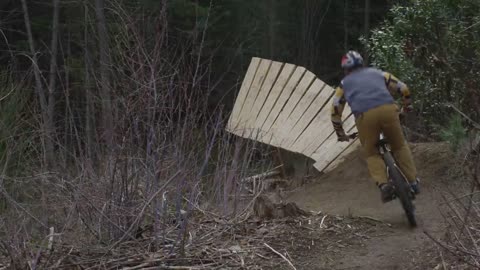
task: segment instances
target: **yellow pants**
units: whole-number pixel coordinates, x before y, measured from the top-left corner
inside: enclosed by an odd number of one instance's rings
[[[404,137],[399,118],[397,106],[393,104],[389,104],[374,108],[362,114],[356,118],[356,124],[359,134],[359,138],[365,152],[368,168],[372,178],[378,185],[387,182],[387,176],[386,167],[382,158],[378,151],[377,145],[380,133],[382,132],[388,141],[395,158],[400,168],[410,182],[416,181],[416,170],[410,149]]]

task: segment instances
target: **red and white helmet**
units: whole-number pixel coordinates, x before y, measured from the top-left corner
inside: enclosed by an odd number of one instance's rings
[[[344,69],[352,69],[358,67],[363,66],[363,60],[362,56],[357,52],[352,50],[350,51],[348,51],[342,58],[341,63],[341,67]]]

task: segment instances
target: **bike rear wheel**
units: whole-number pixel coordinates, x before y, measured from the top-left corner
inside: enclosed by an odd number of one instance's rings
[[[388,168],[390,178],[393,183],[395,190],[395,194],[399,199],[401,203],[407,217],[410,226],[415,227],[417,226],[415,215],[415,209],[414,205],[412,201],[413,199],[413,195],[410,189],[410,187],[403,175],[395,164],[395,161],[389,151],[384,154],[384,159],[386,164]]]

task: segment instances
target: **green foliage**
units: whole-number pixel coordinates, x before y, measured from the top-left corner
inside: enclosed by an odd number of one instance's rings
[[[408,83],[413,92],[417,107],[421,110],[425,118],[425,124],[432,127],[448,120],[445,102],[451,102],[461,105],[461,109],[474,118],[478,118],[480,112],[477,105],[471,102],[477,102],[480,95],[478,88],[480,81],[480,63],[479,59],[480,27],[478,23],[480,10],[480,2],[469,0],[454,1],[448,0],[432,0],[424,1],[416,0],[405,6],[396,6],[390,10],[389,18],[379,27],[374,30],[367,45],[371,55],[372,63],[379,67],[390,71]]]
[[[25,91],[25,89],[11,78],[9,72],[5,71],[0,71],[0,161],[3,168],[8,163],[7,173],[11,169],[17,167],[17,161],[20,160],[20,156],[24,153],[25,148],[24,141],[26,132],[28,129],[25,120],[25,109],[30,96]],[[23,134],[19,136],[20,133],[24,133]]]
[[[450,119],[447,126],[443,127],[440,132],[440,137],[445,141],[449,143],[454,151],[458,151],[461,145],[467,138],[467,129],[463,125],[461,116],[458,114],[454,114]]]

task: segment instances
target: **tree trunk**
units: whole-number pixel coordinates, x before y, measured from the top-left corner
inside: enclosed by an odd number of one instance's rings
[[[93,158],[93,142],[94,144],[93,135],[93,125],[92,121],[93,113],[93,99],[91,95],[91,80],[90,76],[91,66],[91,58],[89,48],[88,31],[89,19],[88,12],[89,14],[88,4],[85,4],[84,7],[84,28],[84,50],[85,72],[85,76],[84,87],[86,92],[85,95],[85,122],[86,142],[85,151],[87,158],[91,161]]]
[[[54,161],[53,150],[53,140],[55,137],[54,115],[55,99],[55,93],[57,74],[57,62],[58,44],[59,22],[59,0],[53,0],[53,4],[54,12],[53,10],[52,32],[51,49],[50,70],[49,74],[48,99],[48,115],[46,124],[48,132],[47,134],[49,138],[46,139],[51,142],[47,146],[47,152],[53,154],[49,160],[49,166],[52,166]]]
[[[349,8],[348,1],[350,0],[344,0],[344,21],[343,19],[344,25],[344,51],[346,52],[349,48],[349,42],[348,38],[349,34],[349,27],[348,29],[349,23]]]
[[[370,0],[365,0],[364,20],[364,35],[366,40],[370,39],[369,38],[370,26]],[[369,60],[368,50],[366,49],[364,53],[364,61],[367,66],[368,64]]]
[[[276,40],[275,29],[275,18],[276,16],[275,11],[276,13],[275,4],[275,0],[269,0],[268,8],[269,12],[269,17],[268,15],[269,23],[269,51],[270,59],[274,59],[275,55],[275,44]]]
[[[109,58],[109,53],[108,40],[104,7],[104,0],[95,0],[95,5],[97,21],[97,28],[99,40],[100,64],[100,95],[102,107],[102,117],[103,135],[108,148],[111,149],[113,145],[113,115],[112,110],[110,89],[109,66],[110,63]]]
[[[46,94],[42,82],[42,76],[39,69],[37,56],[35,46],[31,29],[30,20],[26,0],[21,0],[22,4],[22,8],[24,13],[24,19],[25,25],[27,32],[28,41],[30,52],[32,56],[33,68],[35,80],[35,91],[39,99],[42,118],[42,126],[43,134],[42,138],[44,149],[44,161],[46,165],[51,164],[54,156],[53,151],[53,145],[52,138],[49,133],[50,131],[48,123],[49,123],[49,111],[47,102],[46,98]]]

